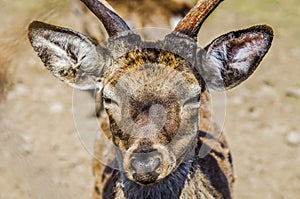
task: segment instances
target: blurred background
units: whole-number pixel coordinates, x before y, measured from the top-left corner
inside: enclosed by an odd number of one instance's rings
[[[27,37],[27,26],[33,19],[70,28],[83,32],[100,41],[105,38],[103,31],[87,16],[86,12],[76,0],[0,0],[0,7],[0,171],[0,199],[50,199],[71,198],[82,199],[91,198],[94,180],[91,163],[92,156],[86,151],[77,135],[72,113],[72,89],[54,78],[47,72],[29,44]],[[225,0],[206,21],[199,35],[199,44],[204,46],[218,36],[230,31],[248,27],[255,24],[269,24],[274,28],[275,36],[271,49],[253,76],[245,83],[227,93],[227,112],[224,125],[227,138],[232,150],[236,180],[234,194],[235,198],[265,198],[276,199],[287,198],[294,199],[300,196],[300,80],[300,0],[281,1],[277,0]],[[122,17],[126,18],[130,25],[137,28],[143,26],[168,27],[170,15],[179,16],[194,2],[181,0],[162,1],[160,6],[158,1],[131,1],[129,8],[119,0],[111,1],[114,8]],[[93,105],[89,105],[92,114],[87,114],[84,119],[88,121],[93,118]],[[145,8],[154,9],[153,15],[146,15]]]

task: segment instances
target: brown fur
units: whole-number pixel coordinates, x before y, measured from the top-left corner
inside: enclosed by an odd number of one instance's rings
[[[211,121],[211,114],[209,108],[210,99],[209,94],[204,91],[201,95],[201,107],[199,110],[199,132],[197,145],[196,149],[190,146],[190,150],[195,150],[196,154],[199,153],[199,149],[204,145],[207,147],[207,151],[212,150],[203,158],[197,158],[197,154],[193,159],[193,170],[189,172],[189,178],[185,181],[183,189],[179,198],[207,198],[211,197],[218,198],[230,198],[230,192],[232,188],[233,178],[232,164],[229,149],[223,135],[219,137],[220,133],[219,129]],[[95,149],[94,170],[97,175],[93,197],[95,199],[102,198],[125,198],[121,187],[120,175],[119,171],[106,167],[99,162],[102,156],[102,150],[99,146],[104,145],[98,142],[95,145]],[[113,82],[113,87],[119,80],[121,74],[134,68],[136,70],[150,60],[153,61],[158,60],[163,63],[167,67],[174,68],[186,74],[183,65],[179,65],[180,60],[175,57],[163,51],[159,52],[153,59],[153,54],[145,52],[135,51],[124,55],[122,59],[127,67],[122,67],[112,75],[108,82]],[[101,129],[104,135],[109,135],[113,132],[119,132],[117,125],[112,118],[113,114],[108,110],[109,121],[100,117],[100,125],[106,127]],[[135,141],[126,134],[115,135],[113,134],[112,138],[115,144],[122,150],[127,150]],[[144,107],[144,103],[150,103],[158,98],[151,99],[151,96],[145,96],[146,90],[144,90],[141,96],[135,96],[135,99],[141,99],[132,103],[136,108],[133,107],[134,112],[131,114],[135,117],[139,116],[139,108]],[[172,139],[172,132],[177,132],[173,125],[170,132],[166,134],[169,138],[165,137],[160,134],[158,138],[160,143],[167,144],[169,139]],[[196,83],[195,79],[186,75],[189,79],[189,83]],[[214,168],[216,172],[211,172],[208,168]],[[171,99],[171,97],[164,96],[164,99]],[[110,122],[111,128],[107,128]],[[163,99],[159,102],[163,104]],[[170,101],[170,105],[175,103]],[[106,190],[110,190],[109,194]]]
[[[185,183],[184,188],[179,198],[185,199],[196,198],[230,198],[230,194],[234,180],[231,156],[227,143],[223,134],[223,132],[219,138],[220,131],[214,123],[212,126],[211,119],[211,113],[207,108],[209,105],[209,95],[204,92],[201,96],[201,107],[199,111],[201,123],[199,125],[199,132],[197,148],[195,150],[197,151],[202,145],[206,145],[212,149],[205,158],[194,158],[194,172],[190,173],[190,177]],[[125,198],[121,191],[120,182],[116,179],[119,173],[101,164],[96,158],[102,153],[102,149],[96,146],[102,145],[99,141],[95,143],[95,153],[96,157],[94,160],[94,166],[93,168],[97,175],[95,186],[95,190],[93,194],[93,199],[110,198],[109,195],[104,195],[103,190],[113,190],[114,194],[110,193],[116,198]],[[108,173],[104,172],[105,169],[111,171]],[[102,129],[105,134],[110,134],[103,129]],[[213,168],[215,168],[215,172],[211,172]],[[101,121],[108,123],[108,121]]]
[[[247,29],[228,33],[219,37],[203,50],[197,47],[196,36],[203,21],[212,10],[219,4],[222,0],[200,1],[179,24],[171,34],[166,35],[163,40],[156,42],[143,42],[139,36],[130,31],[125,22],[108,10],[100,3],[97,11],[105,12],[98,16],[105,22],[118,21],[118,27],[114,27],[114,23],[105,26],[112,37],[105,47],[97,46],[87,37],[74,31],[36,21],[29,26],[29,35],[30,41],[47,68],[52,74],[75,88],[87,89],[97,87],[98,94],[103,95],[97,98],[100,126],[103,137],[98,138],[95,145],[95,158],[93,164],[96,180],[93,198],[125,198],[129,199],[142,198],[166,198],[170,199],[207,198],[230,199],[234,180],[231,156],[224,136],[218,126],[211,121],[210,104],[208,89],[225,90],[234,87],[246,79],[251,75],[270,47],[273,36],[272,28],[264,25],[251,27]],[[115,30],[129,30],[115,35]],[[86,1],[90,8],[96,8]],[[108,20],[102,18],[104,13]],[[108,144],[107,139],[113,143]]]

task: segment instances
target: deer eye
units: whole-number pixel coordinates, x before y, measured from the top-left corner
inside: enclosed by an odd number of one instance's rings
[[[190,98],[184,102],[183,106],[185,107],[186,106],[191,106],[193,108],[199,108],[200,104],[200,94],[197,95],[197,96]]]

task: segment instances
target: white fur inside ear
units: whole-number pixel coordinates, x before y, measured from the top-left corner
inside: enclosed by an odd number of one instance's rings
[[[214,49],[209,52],[208,53],[209,57],[207,57],[207,63],[209,63],[210,68],[215,71],[215,75],[220,77],[221,79],[221,71],[223,70],[224,66],[224,60],[228,60],[227,55],[226,57],[227,51],[227,49],[225,45],[223,45],[218,48]]]
[[[223,80],[222,73],[224,66],[223,60],[227,60],[227,57],[223,55],[225,55],[226,50],[225,46],[219,46],[218,50],[217,48],[216,48],[212,50],[210,49],[209,48],[207,52],[202,51],[204,52],[199,51],[198,57],[202,59],[202,63],[200,69],[200,73],[208,88],[208,89],[217,90],[224,90]],[[202,56],[199,54],[203,54]]]
[[[229,67],[235,69],[242,71],[244,73],[246,73],[249,69],[250,65],[249,62],[246,61],[247,58],[251,52],[250,49],[244,48],[239,50],[238,49],[238,54],[235,55],[233,59],[234,59],[234,61],[233,63],[229,63]]]
[[[71,30],[45,24],[41,22],[33,22],[29,30],[29,35],[31,43],[46,67],[54,76],[65,82],[75,88],[82,89],[91,89],[95,88],[97,80],[102,72],[105,62],[104,54],[102,56],[98,49],[86,36]]]
[[[273,36],[271,28],[261,25],[263,26],[255,26],[242,30],[228,33],[216,39],[204,49],[206,49],[202,63],[202,75],[208,86],[209,87],[215,90],[225,90],[234,87],[242,82],[252,74],[270,47]]]
[[[254,57],[258,55],[260,50],[264,47],[263,39],[263,35],[261,34],[256,34],[250,37],[253,38],[246,42],[243,43],[245,44],[240,47],[242,48],[238,48],[235,53],[231,53],[233,57],[231,58],[232,60],[233,61],[229,62],[229,67],[235,69],[239,70],[244,73],[247,73],[249,70],[252,64],[250,60]],[[261,37],[261,39],[257,39],[257,37]]]

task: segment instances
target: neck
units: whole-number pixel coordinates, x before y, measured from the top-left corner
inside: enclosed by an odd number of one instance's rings
[[[166,198],[171,199],[175,199],[179,198],[180,195],[189,172],[192,164],[189,160],[185,162],[181,163],[181,165],[173,172],[156,185],[144,186],[139,185],[132,181],[127,178],[123,172],[121,175],[123,187],[124,196],[129,199],[151,198],[160,199]]]

